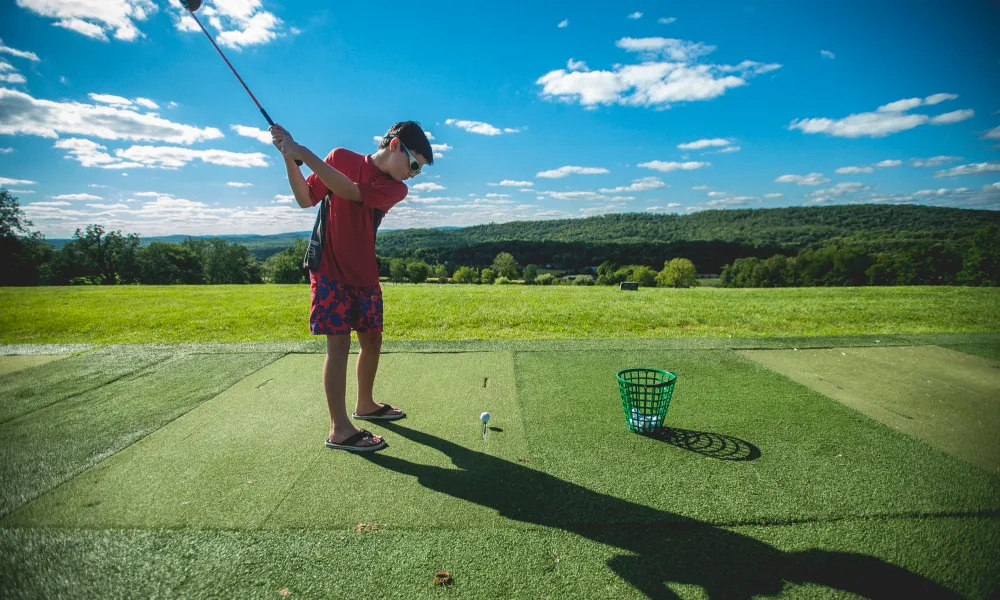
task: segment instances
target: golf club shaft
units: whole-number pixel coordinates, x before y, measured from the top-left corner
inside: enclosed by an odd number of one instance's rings
[[[258,101],[244,81],[224,54],[209,33],[204,27],[193,12],[188,12],[198,25],[231,70],[262,114],[270,126],[274,125],[273,121],[265,110]],[[303,161],[296,160],[296,165],[301,165]]]

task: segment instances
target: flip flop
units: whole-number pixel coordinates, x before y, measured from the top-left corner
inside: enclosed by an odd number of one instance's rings
[[[376,444],[360,446],[357,443],[363,440],[375,437],[371,432],[362,429],[357,433],[347,438],[339,443],[334,443],[328,438],[325,443],[328,448],[345,450],[351,452],[373,452],[387,447],[387,443],[384,439],[380,444]]]
[[[352,418],[362,420],[396,420],[404,418],[406,415],[403,411],[398,414],[385,414],[397,408],[387,404],[383,404],[374,412],[362,415],[358,415],[357,413],[352,413]]]

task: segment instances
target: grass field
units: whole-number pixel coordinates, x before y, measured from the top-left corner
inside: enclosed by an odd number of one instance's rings
[[[1000,291],[963,288],[898,288],[735,290],[712,288],[623,292],[602,287],[387,285],[387,342],[375,387],[376,399],[402,406],[410,416],[401,422],[363,425],[387,437],[390,448],[367,458],[324,448],[327,420],[321,378],[324,344],[306,333],[308,290],[305,286],[233,286],[0,289],[0,471],[0,598],[345,598],[515,600],[685,598],[995,598],[1000,591],[1000,454],[995,450],[1000,383]],[[664,429],[645,437],[627,432],[614,373],[636,365],[668,369],[679,375]],[[492,412],[490,436],[482,439],[478,414]],[[434,585],[438,569],[452,574],[451,585]],[[357,394],[350,357],[347,398]]]
[[[897,287],[753,289],[696,288],[684,290],[652,288],[629,293],[606,287],[560,287],[384,284],[386,340],[459,340],[791,336],[1000,331],[1000,289],[951,287]],[[0,343],[131,343],[144,342],[308,340],[308,286],[257,285],[253,286],[161,286],[0,288]]]
[[[7,598],[464,598],[481,600],[584,598],[989,598],[1000,584],[1000,478],[936,446],[895,429],[734,352],[737,340],[709,347],[695,338],[623,348],[614,341],[519,342],[520,350],[495,350],[494,342],[467,342],[463,352],[442,352],[434,342],[412,342],[407,351],[384,354],[375,395],[406,407],[407,420],[366,426],[387,436],[391,447],[373,458],[323,448],[326,418],[319,375],[324,355],[311,351],[275,352],[276,344],[109,346],[0,374],[0,596]],[[665,430],[649,437],[627,433],[614,377],[616,369],[638,365],[666,367],[679,375]],[[845,374],[826,374],[832,381],[892,385],[893,377],[861,354]],[[997,346],[996,334],[943,336],[957,347]],[[912,355],[935,385],[941,353]],[[945,433],[955,420],[916,413],[917,422]],[[492,410],[494,430],[482,440],[477,416]],[[991,434],[967,430],[968,444],[988,445]],[[437,570],[452,573],[451,586],[434,585]],[[832,346],[845,338],[814,338],[817,346]],[[963,407],[962,397],[949,395],[951,412]],[[995,363],[987,360],[984,377],[996,377]]]

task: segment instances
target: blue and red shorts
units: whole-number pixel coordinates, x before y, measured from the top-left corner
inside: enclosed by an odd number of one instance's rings
[[[341,284],[322,275],[310,273],[311,291],[310,332],[315,335],[325,335],[348,334],[353,330],[363,333],[381,333],[383,328],[383,303],[380,285],[369,286],[353,286]]]

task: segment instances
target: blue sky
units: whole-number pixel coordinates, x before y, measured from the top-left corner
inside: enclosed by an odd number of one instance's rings
[[[370,3],[313,1],[206,0],[198,15],[272,117],[318,155],[338,146],[373,153],[378,137],[396,120],[418,120],[433,135],[437,162],[413,181],[409,197],[387,215],[384,228],[426,227],[588,216],[612,212],[690,213],[698,210],[862,203],[907,203],[1000,210],[1000,9],[995,2],[901,3],[703,2],[699,3],[511,2]],[[0,185],[14,191],[35,227],[50,237],[66,237],[90,222],[143,235],[273,233],[310,229],[314,213],[292,205],[282,160],[266,140],[264,120],[209,43],[172,0],[7,0],[0,9]]]

